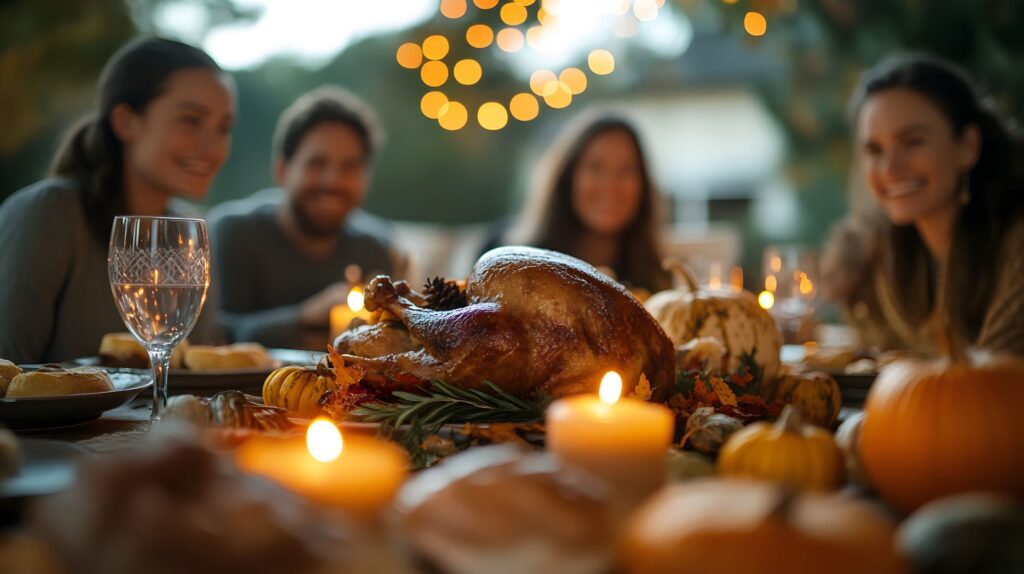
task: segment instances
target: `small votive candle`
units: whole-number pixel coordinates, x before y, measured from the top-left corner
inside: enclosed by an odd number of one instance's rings
[[[390,503],[407,476],[408,460],[406,452],[396,445],[368,436],[352,433],[344,438],[331,420],[321,417],[313,421],[307,429],[306,436],[281,438],[259,437],[247,441],[237,450],[236,459],[241,470],[266,477],[313,502],[359,515],[373,515]]]
[[[629,398],[621,398],[622,377],[613,371],[606,374],[601,383],[599,395],[579,395],[558,400],[551,404],[546,413],[548,448],[566,461],[576,465],[609,483],[627,503],[638,503],[664,484],[667,468],[667,451],[673,438],[675,418],[671,411],[662,405]]]

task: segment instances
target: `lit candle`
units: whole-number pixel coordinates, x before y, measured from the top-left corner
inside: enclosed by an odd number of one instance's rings
[[[601,383],[599,395],[579,395],[558,400],[551,404],[546,413],[547,447],[565,460],[582,468],[607,481],[628,504],[638,502],[659,488],[665,480],[667,454],[674,432],[674,417],[670,410],[661,405],[630,398],[620,398],[622,383],[621,376],[613,371],[606,374]]]
[[[733,290],[734,291],[738,292],[743,290],[743,271],[742,267],[734,266],[730,272],[730,283]]]
[[[717,290],[721,288],[722,282],[722,267],[720,263],[714,263],[710,265],[708,287],[712,290]]]
[[[370,313],[365,309],[364,302],[364,295],[361,287],[356,286],[352,288],[347,297],[347,304],[336,305],[331,309],[330,316],[330,337],[332,340],[349,328],[352,321],[357,318],[361,318],[368,321],[370,318]]]
[[[351,434],[344,438],[331,420],[322,417],[314,420],[307,429],[305,440],[300,437],[277,438],[260,437],[249,440],[239,448],[236,455],[239,467],[248,472],[268,477],[282,486],[320,504],[362,515],[372,515],[390,503],[406,477],[408,462],[405,452],[398,446],[367,435]]]

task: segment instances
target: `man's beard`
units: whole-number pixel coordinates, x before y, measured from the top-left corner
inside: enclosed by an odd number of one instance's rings
[[[337,225],[326,226],[317,222],[315,217],[308,213],[302,203],[295,199],[289,199],[290,208],[297,226],[300,232],[314,239],[325,239],[336,236],[344,222],[344,218]]]

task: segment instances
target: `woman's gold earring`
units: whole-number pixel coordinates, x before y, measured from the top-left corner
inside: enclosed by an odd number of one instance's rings
[[[962,182],[960,187],[960,191],[958,195],[958,198],[961,205],[966,205],[970,202],[971,196],[968,176],[964,175],[962,178]]]

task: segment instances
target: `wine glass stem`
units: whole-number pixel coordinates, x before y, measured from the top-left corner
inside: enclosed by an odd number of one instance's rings
[[[149,355],[153,370],[153,402],[151,416],[151,420],[155,421],[160,419],[163,410],[166,405],[168,393],[168,378],[170,363],[171,350],[162,348],[154,348],[149,350]]]

